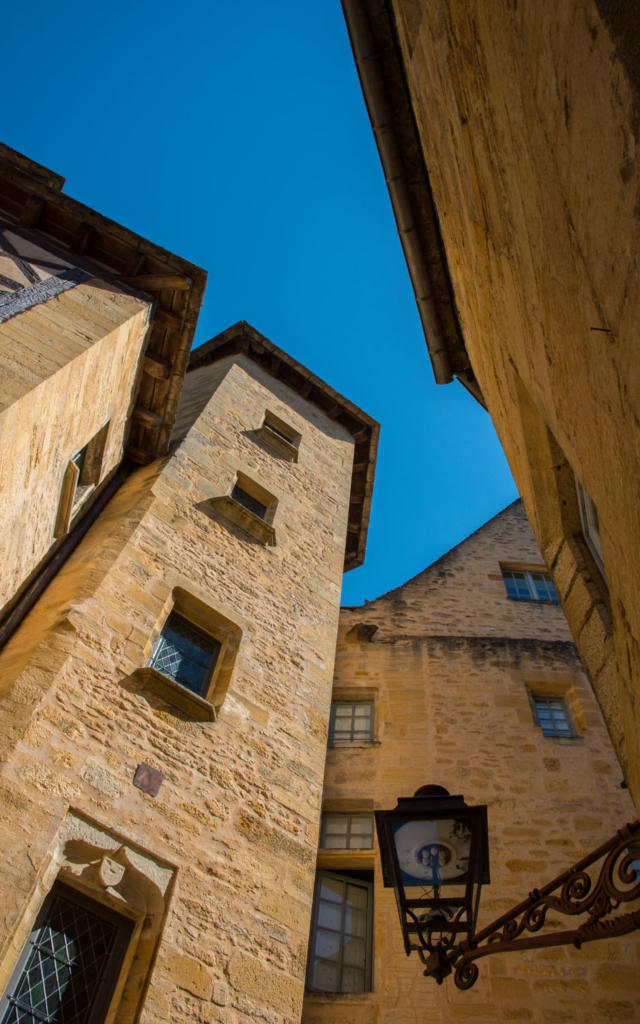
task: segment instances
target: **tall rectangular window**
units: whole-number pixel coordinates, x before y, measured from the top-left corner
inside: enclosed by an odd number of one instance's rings
[[[200,695],[206,694],[221,648],[221,643],[212,636],[173,610],[166,621],[150,658],[149,665],[193,692]]]
[[[0,1024],[100,1024],[105,1018],[132,929],[132,922],[59,883],[54,887],[44,904],[6,992],[0,1001]]]
[[[370,742],[373,737],[373,701],[333,701],[331,708],[329,735],[329,742],[351,741]]]
[[[373,889],[370,873],[361,872],[367,879],[348,874],[336,874],[321,870],[317,876],[313,910],[307,976],[307,989],[319,991],[354,993],[371,991],[372,930],[373,912]]]
[[[326,849],[371,849],[373,845],[373,819],[371,814],[363,813],[324,813],[322,817],[320,847]]]
[[[521,570],[501,567],[502,574],[507,595],[510,599],[519,600],[537,601],[551,603],[558,603],[559,599],[550,575],[545,571]]]

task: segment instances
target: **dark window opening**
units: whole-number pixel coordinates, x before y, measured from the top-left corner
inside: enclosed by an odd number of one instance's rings
[[[235,484],[231,493],[231,498],[240,504],[248,510],[262,519],[266,517],[267,506],[251,495],[237,484]]]

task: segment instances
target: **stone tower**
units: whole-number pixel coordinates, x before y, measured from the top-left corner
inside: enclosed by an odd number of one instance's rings
[[[301,1012],[342,572],[363,558],[378,430],[374,421],[242,322],[193,353],[169,454],[133,472],[103,509],[0,655],[3,718],[0,817],[5,838],[0,887],[4,929],[0,957],[1,1022],[31,999],[75,1000],[87,1009],[96,995],[96,1020],[162,1022],[299,1021]],[[29,964],[50,964],[41,931],[63,920],[77,929],[77,947],[90,947],[93,961],[64,986],[52,981],[44,994],[29,977]]]

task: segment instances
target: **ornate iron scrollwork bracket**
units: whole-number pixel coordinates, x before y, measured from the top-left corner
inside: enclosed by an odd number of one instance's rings
[[[640,928],[640,909],[616,914],[622,905],[640,899],[640,822],[636,821],[621,828],[612,838],[541,889],[533,889],[528,898],[458,946],[436,950],[426,961],[425,975],[435,977],[439,984],[453,969],[456,987],[467,990],[475,983],[479,972],[476,960],[491,954],[571,944],[579,948],[586,942],[624,935]],[[573,929],[558,930],[558,915],[584,918]],[[595,866],[601,859],[602,863],[598,871]],[[550,930],[542,932],[546,923]]]

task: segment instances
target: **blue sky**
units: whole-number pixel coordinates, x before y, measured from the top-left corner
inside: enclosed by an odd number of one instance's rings
[[[419,571],[511,501],[517,493],[488,416],[459,385],[435,386],[421,329],[338,0],[223,3],[218,0],[188,0],[180,5],[140,0],[103,5],[69,2],[54,9],[40,0],[21,10],[14,4],[3,14],[3,67],[14,100],[4,105],[3,141],[68,178],[65,192],[209,271],[209,280],[196,338],[196,345],[243,318],[381,422],[382,429],[366,564],[344,576],[343,603],[358,604],[396,586]]]

